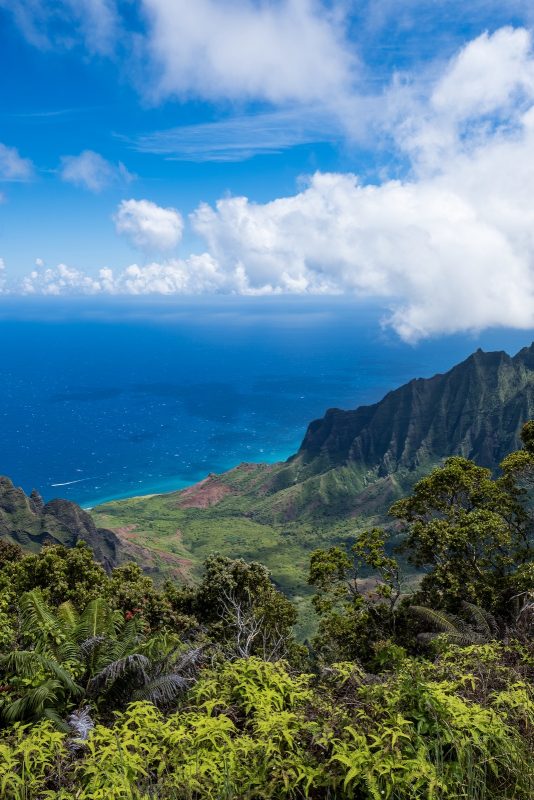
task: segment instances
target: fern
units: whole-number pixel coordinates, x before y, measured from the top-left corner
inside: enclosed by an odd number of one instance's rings
[[[483,631],[470,625],[460,618],[444,612],[421,606],[410,606],[410,612],[427,622],[433,627],[435,631],[419,633],[418,638],[423,641],[431,641],[441,634],[451,643],[465,646],[473,644],[481,644],[488,640],[488,631],[491,639],[491,633],[488,620],[484,617],[484,613],[477,607],[466,604],[470,612],[475,608],[478,613],[477,620],[482,616],[483,622]]]
[[[112,622],[110,610],[106,601],[102,598],[96,598],[91,600],[81,615],[76,630],[76,638],[78,642],[85,641],[98,636],[113,633],[112,626]]]
[[[88,696],[94,697],[107,692],[119,682],[128,679],[129,681],[136,680],[146,681],[146,671],[150,665],[149,659],[145,656],[138,654],[132,654],[111,662],[101,669],[90,681],[88,685]]]
[[[59,606],[56,613],[58,618],[63,624],[66,629],[73,635],[79,623],[79,615],[72,602],[70,601],[66,601]]]
[[[498,627],[497,622],[494,616],[477,605],[464,601],[462,604],[463,608],[469,613],[480,635],[484,637],[485,641],[488,641],[496,637],[498,633]]]
[[[178,674],[172,674],[168,675],[162,675],[152,680],[150,680],[141,688],[132,692],[132,699],[135,701],[148,701],[158,706],[164,705],[168,705],[174,701],[178,695],[188,687],[189,683],[184,677]]]

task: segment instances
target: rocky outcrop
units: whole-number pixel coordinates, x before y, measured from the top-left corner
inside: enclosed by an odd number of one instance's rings
[[[97,559],[109,570],[118,563],[120,540],[111,530],[97,528],[89,514],[72,502],[58,499],[45,504],[39,494],[34,490],[29,497],[19,488],[15,487],[9,478],[0,476],[0,538],[19,544],[26,550],[36,552],[45,544],[60,544],[70,547],[83,540],[93,551]]]
[[[378,478],[401,471],[415,471],[453,454],[462,455],[494,470],[505,455],[520,446],[519,436],[522,425],[534,415],[534,344],[511,357],[504,352],[485,352],[479,350],[447,373],[437,375],[429,379],[416,379],[388,394],[378,403],[351,411],[329,409],[323,418],[310,424],[299,451],[290,461],[305,475],[319,474],[338,466],[355,465],[361,470],[374,472]]]

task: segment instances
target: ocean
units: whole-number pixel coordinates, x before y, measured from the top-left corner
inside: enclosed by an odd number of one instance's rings
[[[28,491],[36,487],[46,500],[60,496],[89,507],[114,498],[171,491],[242,462],[271,462],[285,459],[297,450],[308,424],[331,407],[350,408],[378,401],[386,392],[415,377],[427,377],[447,370],[478,347],[515,352],[533,340],[534,331],[490,330],[478,335],[445,336],[410,346],[381,324],[382,310],[338,298],[223,298],[217,299],[61,300],[57,298],[34,300],[3,299],[0,314],[1,355],[0,364],[0,472]]]

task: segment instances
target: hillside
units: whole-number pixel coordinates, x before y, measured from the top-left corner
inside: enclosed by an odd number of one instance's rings
[[[534,344],[511,357],[503,352],[477,352],[447,372],[428,379],[416,379],[387,394],[380,402],[352,410],[329,409],[323,418],[311,422],[298,452],[282,464],[242,464],[221,475],[210,474],[203,481],[182,491],[112,502],[87,513],[69,501],[55,500],[45,504],[35,491],[29,498],[6,478],[0,479],[0,536],[34,552],[47,542],[73,546],[80,538],[88,542],[101,562],[109,567],[131,558],[157,578],[172,577],[184,582],[198,579],[203,559],[212,552],[262,561],[271,570],[276,582],[288,595],[307,604],[306,576],[310,554],[315,548],[343,542],[374,521],[384,521],[388,507],[420,477],[449,455],[461,454],[495,471],[504,455],[518,447],[520,426],[534,415]]]
[[[311,422],[298,452],[283,464],[242,464],[222,475],[212,475],[188,489],[172,493],[113,502],[92,510],[97,524],[116,531],[126,552],[154,574],[174,575],[182,579],[196,579],[204,557],[215,550],[231,556],[259,560],[270,568],[277,583],[288,595],[303,599],[308,593],[305,578],[311,551],[317,547],[342,542],[373,520],[383,520],[388,507],[422,475],[449,455],[461,454],[495,470],[503,456],[520,446],[519,434],[522,424],[534,415],[534,344],[512,357],[503,352],[477,352],[446,373],[427,379],[416,379],[387,394],[379,403],[349,411],[330,409],[322,419]]]
[[[9,478],[0,477],[0,538],[20,545],[28,552],[38,552],[44,544],[60,544],[71,547],[81,540],[85,541],[92,549],[96,557],[108,570],[117,564],[121,547],[120,539],[111,531],[97,528],[90,515],[74,503],[58,499],[45,503],[35,490],[28,497],[22,489],[15,487]]]

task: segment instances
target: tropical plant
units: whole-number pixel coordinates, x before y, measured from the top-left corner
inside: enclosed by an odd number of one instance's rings
[[[457,613],[464,601],[486,608],[506,619],[512,612],[511,600],[520,590],[533,587],[525,585],[525,579],[533,581],[532,565],[534,557],[533,522],[529,501],[534,471],[534,449],[532,445],[532,423],[528,423],[523,430],[524,449],[508,456],[502,463],[503,476],[495,479],[488,470],[458,456],[447,459],[445,464],[417,483],[411,495],[393,505],[389,513],[404,523],[405,540],[402,549],[414,565],[425,570],[418,595],[418,604]]]
[[[143,632],[143,619],[133,614],[126,619],[122,613],[112,609],[103,598],[94,598],[80,614],[68,600],[55,610],[48,606],[39,590],[35,589],[21,596],[19,646],[0,657],[0,668],[5,689],[1,696],[0,719],[6,724],[19,720],[47,718],[63,729],[69,727],[62,720],[68,710],[78,703],[88,701],[105,708],[108,713],[134,699],[147,699],[157,704],[168,704],[189,685],[189,681],[200,656],[200,649],[187,650],[175,636],[162,635],[148,639]]]
[[[439,638],[443,639],[450,643],[462,645],[480,644],[492,641],[499,637],[499,626],[494,616],[478,606],[464,601],[463,609],[468,619],[439,610],[430,609],[426,607],[414,605],[409,606],[409,612],[430,625],[433,631],[418,633],[419,641],[434,641]]]

